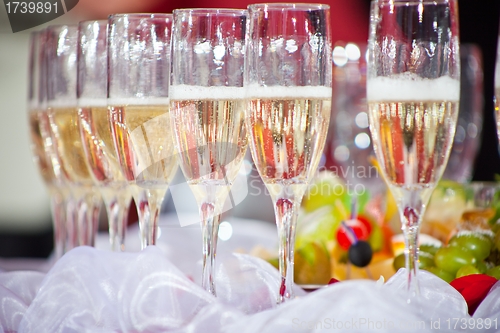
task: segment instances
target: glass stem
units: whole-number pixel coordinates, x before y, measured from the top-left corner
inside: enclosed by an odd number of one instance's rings
[[[407,285],[409,297],[408,302],[411,302],[412,299],[418,297],[419,293],[419,286],[417,276],[419,268],[419,254],[418,241],[419,229],[418,224],[415,226],[410,226],[402,228],[405,240],[405,264],[408,275]],[[411,221],[406,222],[408,225],[412,223]]]
[[[121,251],[125,251],[125,244],[126,232],[128,224],[128,218],[130,206],[132,198],[130,193],[128,189],[123,189],[122,193],[118,195],[117,201],[118,207],[117,226],[117,230],[116,234],[118,243]]]
[[[139,189],[134,197],[136,202],[137,209],[139,220],[139,224],[141,239],[141,248],[143,249],[150,245],[155,245],[158,235],[158,222],[162,204],[167,189]]]
[[[205,202],[200,207],[200,215],[202,218],[202,227],[203,249],[203,258],[202,281],[202,287],[216,297],[215,276],[215,262],[218,237],[218,231],[221,215],[216,215],[215,212],[214,204]]]
[[[424,191],[406,190],[401,193],[400,199],[398,202],[398,206],[400,213],[400,217],[402,224],[402,230],[405,241],[405,259],[406,269],[408,276],[407,284],[408,294],[408,303],[417,298],[419,294],[419,289],[417,276],[419,267],[419,255],[418,240],[421,218],[425,211],[425,207],[431,192],[432,191],[426,190]]]
[[[296,201],[292,198],[278,198],[275,202],[275,213],[278,232],[279,246],[279,269],[281,277],[279,292],[277,302],[278,304],[294,298],[293,286],[294,280],[294,247],[295,241],[296,211],[294,206]]]
[[[78,246],[78,216],[77,212],[78,204],[78,200],[76,196],[70,191],[68,191],[68,197],[66,197],[66,239],[65,250],[66,252]]]
[[[109,240],[112,251],[116,251],[116,245],[118,217],[119,211],[120,209],[117,201],[118,193],[118,188],[105,187],[101,187],[100,189],[106,209],[108,220],[108,224]]]
[[[54,187],[50,189],[49,188],[50,196],[52,217],[53,221],[54,235],[54,250],[55,258],[58,259],[64,254],[66,245],[66,202],[64,196],[63,191],[55,187]]]
[[[113,186],[111,187],[102,187],[101,191],[106,207],[108,217],[109,231],[109,240],[112,251],[116,251],[118,246],[121,252],[125,250],[125,233],[128,220],[128,213],[130,205],[131,197],[127,189],[127,186]]]
[[[98,229],[101,201],[101,197],[98,191],[94,188],[90,186],[86,186],[81,189],[81,197],[79,198],[78,209],[78,239],[79,245],[95,246],[95,239]]]

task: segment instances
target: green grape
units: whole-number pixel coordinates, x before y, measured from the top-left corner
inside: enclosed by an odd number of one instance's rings
[[[492,245],[490,240],[485,236],[478,234],[466,233],[468,234],[459,234],[452,237],[449,242],[449,247],[457,247],[462,248],[469,252],[479,261],[486,259],[489,255],[491,250]]]
[[[405,266],[405,257],[404,253],[402,253],[400,254],[394,258],[393,265],[394,270],[397,271],[401,268],[404,268]]]
[[[422,269],[426,269],[426,268],[434,266],[434,258],[431,254],[424,252],[420,252],[419,255],[419,268]],[[405,268],[405,257],[404,253],[400,254],[394,258],[393,264],[393,268],[397,271],[401,268]]]
[[[448,272],[436,267],[430,267],[426,269],[424,269],[430,272],[439,277],[445,281],[449,283],[455,279],[455,276],[451,274]]]
[[[494,242],[494,248],[498,250],[500,250],[500,230],[496,232],[493,242]]]
[[[477,262],[476,266],[480,274],[485,274],[488,269],[486,263],[484,261],[481,261]]]
[[[277,258],[272,258],[267,260],[271,265],[277,269],[279,269],[279,259]]]
[[[428,244],[422,244],[421,246],[420,244],[419,251],[420,253],[425,252],[430,254],[434,256],[436,253],[440,248],[440,247],[434,245]]]
[[[463,266],[457,271],[456,275],[456,278],[461,278],[459,277],[475,274],[480,274],[479,270],[476,267],[472,265],[465,265],[467,266]]]
[[[419,268],[422,269],[435,266],[434,259],[434,255],[431,254],[426,252],[419,252]]]
[[[491,276],[497,279],[500,279],[500,266],[496,266],[492,268],[488,270],[487,269],[486,275],[487,275]]]
[[[470,252],[466,251],[459,247],[448,246],[442,248],[438,250],[434,257],[435,265],[439,268],[455,276],[457,272],[462,266],[469,265],[475,265],[477,261],[476,259]]]
[[[500,223],[498,222],[496,222],[492,224],[491,227],[491,231],[496,234],[497,233],[500,231]]]

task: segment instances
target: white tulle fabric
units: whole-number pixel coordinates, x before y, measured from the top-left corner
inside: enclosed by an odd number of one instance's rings
[[[446,320],[457,318],[470,319],[465,301],[455,289],[432,274],[422,271],[419,277],[421,296],[419,302],[406,303],[406,274],[403,268],[386,283],[364,280],[343,281],[308,294],[296,285],[296,299],[280,306],[276,306],[279,275],[276,269],[265,261],[249,255],[234,253],[239,250],[247,252],[257,244],[273,247],[277,239],[273,226],[252,223],[233,223],[233,238],[220,243],[217,260],[217,299],[200,288],[201,265],[200,260],[201,249],[199,228],[179,228],[174,231],[166,228],[158,245],[138,251],[138,245],[126,244],[128,249],[136,252],[116,253],[109,251],[106,236],[100,238],[101,244],[98,248],[82,247],[70,251],[55,263],[45,262],[38,265],[38,270],[46,273],[27,271],[0,272],[0,332],[44,333],[119,332],[253,333],[326,332],[456,332],[446,326]],[[500,282],[495,285],[476,311],[472,319],[500,318]],[[15,270],[15,263],[0,260],[0,266]],[[499,332],[498,327],[476,329],[477,332]],[[24,262],[19,266],[31,268],[31,263]]]
[[[402,270],[384,284],[366,280],[343,281],[308,294],[296,287],[298,298],[278,307],[275,302],[279,273],[265,261],[245,254],[227,254],[220,257],[217,274],[218,298],[212,297],[171,263],[159,247],[149,247],[142,252],[126,253],[115,253],[82,246],[71,251],[58,261],[47,274],[25,271],[0,273],[0,329],[4,332],[222,332],[232,333],[261,332],[310,332],[333,331],[365,332],[369,331],[386,332],[433,332],[432,323],[441,322],[440,332],[453,331],[442,324],[449,318],[469,318],[464,300],[457,291],[427,271],[420,274],[421,297],[420,304],[407,305],[405,294],[406,273]],[[496,283],[475,314],[476,318],[498,318],[500,314],[500,283]]]

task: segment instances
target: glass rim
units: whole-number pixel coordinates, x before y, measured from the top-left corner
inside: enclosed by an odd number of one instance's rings
[[[116,14],[112,14],[108,16],[108,21],[117,18],[123,18],[127,17],[138,18],[172,18],[174,14],[170,13],[118,13]]]
[[[78,25],[93,23],[102,23],[106,22],[107,24],[108,20],[107,19],[104,19],[100,20],[85,20],[78,22]]]
[[[105,23],[108,24],[108,20],[106,19],[103,19],[99,20],[87,20],[79,21],[78,23],[78,27],[82,26],[96,23],[101,24]]]
[[[284,10],[300,11],[309,10],[327,10],[331,8],[328,4],[318,3],[255,3],[257,4],[252,4],[248,6],[248,10],[257,11],[266,10],[264,11],[271,10],[275,11]]]
[[[408,6],[409,5],[416,5],[421,4],[430,5],[447,4],[452,2],[456,2],[458,0],[377,0],[378,4],[385,5],[389,4],[400,5],[398,6],[404,5]]]
[[[174,9],[173,12],[174,15],[177,15],[181,13],[191,13],[196,12],[194,13],[198,15],[219,14],[230,14],[234,15],[235,13],[239,13],[240,15],[244,15],[248,12],[247,11],[246,9],[238,8],[182,8],[178,9]]]
[[[47,26],[44,30],[49,31],[60,31],[64,29],[78,29],[78,24],[57,24],[55,25],[51,25]]]
[[[45,29],[41,29],[39,30],[35,30],[30,32],[29,35],[30,33],[30,38],[36,38],[42,33],[46,30]]]

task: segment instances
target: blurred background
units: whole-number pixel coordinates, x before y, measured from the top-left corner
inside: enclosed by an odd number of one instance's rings
[[[16,33],[12,33],[4,5],[0,7],[0,133],[0,257],[47,257],[52,250],[52,230],[48,196],[38,171],[32,161],[29,139],[26,98],[27,92],[28,41],[30,32],[51,24],[74,24],[81,20],[102,19],[113,13],[156,12],[170,12],[176,8],[220,7],[233,8],[245,8],[251,1],[238,0],[230,2],[219,2],[203,0],[140,0],[80,0],[74,9],[57,19],[42,26]],[[476,143],[480,145],[475,159],[473,154],[466,157],[473,167],[470,176],[474,180],[494,180],[496,174],[500,174],[500,161],[494,116],[493,96],[494,92],[494,74],[500,11],[500,1],[459,0],[461,43],[476,45],[471,67],[481,66],[483,70],[479,79],[480,91],[479,115],[483,118],[482,131],[478,131]],[[361,52],[367,40],[370,0],[331,0],[322,2],[331,5],[331,15],[333,44],[346,52],[346,45],[356,45]],[[230,212],[235,216],[273,221],[272,205],[269,198],[247,196],[246,200]],[[330,165],[338,164],[342,154],[335,156],[335,150],[340,144],[334,140],[352,141],[356,145],[355,139],[343,138],[332,125],[325,159],[331,158]],[[349,111],[346,100],[336,100],[332,105],[334,118],[341,111]],[[343,67],[336,73],[345,78],[348,60],[336,64],[336,69]],[[347,112],[348,121],[365,121]],[[355,66],[357,74],[361,67],[358,55]],[[351,89],[343,82],[335,89]],[[166,210],[173,209],[173,205],[167,201]],[[345,161],[352,163],[354,155]],[[253,208],[258,202],[258,212]],[[344,96],[337,91],[337,96]]]

